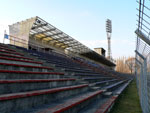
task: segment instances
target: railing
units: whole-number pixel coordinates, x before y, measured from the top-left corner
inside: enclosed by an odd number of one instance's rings
[[[27,48],[28,46],[28,41],[20,38],[9,35],[10,38],[9,39],[12,45],[15,45]]]
[[[21,38],[10,35],[9,34],[9,38],[6,40],[9,40],[9,44],[15,45],[18,46],[23,47],[28,49],[28,47],[29,45],[33,47],[38,50],[40,50],[40,48],[44,48],[44,46],[41,46],[37,44],[34,44],[30,42],[27,40],[21,39]],[[5,42],[5,38],[4,40],[3,44]]]
[[[69,55],[55,52],[56,51],[46,51],[42,48],[45,48],[45,46],[39,45],[35,43],[32,43],[26,40],[22,39],[21,38],[10,35],[9,34],[9,38],[6,40],[8,40],[12,43],[9,43],[16,46],[24,47],[23,48],[29,49],[29,46],[33,47],[32,48],[33,50],[33,48],[40,52],[45,52],[49,54],[49,53],[52,54],[56,55],[56,54],[62,57],[64,56],[67,57],[71,57]],[[5,42],[5,38],[4,40],[3,44]]]
[[[137,7],[138,12],[137,17],[138,17],[137,22],[137,28],[135,32],[137,35],[136,45],[136,49],[135,54],[136,52],[136,58],[135,63],[136,61],[135,71],[137,83],[138,92],[140,97],[140,101],[143,113],[150,113],[150,0],[139,0],[135,2],[139,3],[138,4],[138,9]]]

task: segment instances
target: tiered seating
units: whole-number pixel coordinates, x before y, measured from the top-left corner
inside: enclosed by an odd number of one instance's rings
[[[96,72],[86,66],[82,65],[75,60],[70,57],[63,55],[63,56],[58,54],[58,53],[53,52],[45,53],[33,50],[28,50],[23,48],[17,47],[18,48],[19,48],[25,51],[30,53],[30,54],[35,56],[39,58],[40,59],[44,60],[48,63],[54,64],[55,66],[60,68],[64,68],[66,72],[73,72],[76,77],[82,79],[82,78],[86,81],[90,81],[90,77],[93,80],[93,76],[94,77],[96,78],[100,76],[102,77],[104,76],[106,80],[104,81],[99,79],[98,81],[93,81],[94,83],[93,82],[92,87],[94,84],[96,88],[98,86],[96,85],[101,85],[101,88],[105,86],[105,85],[112,84],[118,80],[119,79],[113,80],[113,78],[111,78],[112,80],[107,79],[107,76],[112,76],[104,73]],[[89,80],[84,79],[85,77],[89,77]]]
[[[27,52],[28,52],[33,55],[39,57],[37,58],[45,60],[47,63],[55,64],[55,67],[63,68],[68,72],[69,72],[83,73],[83,74],[87,73],[98,74],[94,72],[90,69],[86,69],[88,68],[81,65],[79,63],[73,62],[75,61],[70,58],[70,57],[59,55],[57,54],[59,53],[52,52],[46,53],[40,52],[33,50],[29,50],[22,48],[20,49],[22,49]],[[19,46],[18,48],[20,48]]]
[[[87,66],[81,64],[70,57],[53,52],[49,53],[50,54],[31,50],[28,50],[24,48],[8,45],[0,44],[1,51],[0,52],[0,109],[0,113],[61,113],[93,113],[104,107],[110,107],[111,103],[108,100],[113,98],[114,95],[119,95],[129,83],[129,79],[124,78],[120,79],[120,77],[115,77],[110,74],[102,73],[95,71]],[[50,63],[55,65],[55,67],[48,67]],[[62,68],[66,71],[63,71],[59,68]]]
[[[97,64],[88,60],[78,57],[74,57],[73,59],[77,62],[81,64],[82,65],[83,65],[97,72],[102,73],[105,75],[107,75],[115,77],[122,79],[123,77],[123,79],[126,78],[131,78],[132,80],[133,76],[128,75],[130,74],[127,74],[123,73],[125,74],[117,72],[113,70],[103,66],[99,64]]]

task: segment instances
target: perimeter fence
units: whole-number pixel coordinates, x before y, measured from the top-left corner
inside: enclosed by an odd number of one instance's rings
[[[138,5],[137,10],[137,28],[135,32],[137,35],[136,40],[136,44],[135,57],[136,57],[135,64],[136,62],[135,71],[137,83],[137,86],[140,99],[140,101],[143,113],[150,113],[150,0],[140,0],[136,1]]]

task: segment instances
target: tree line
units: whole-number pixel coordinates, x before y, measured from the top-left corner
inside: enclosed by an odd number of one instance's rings
[[[123,57],[125,56],[118,58],[114,61],[116,61],[116,71],[124,73],[129,73],[133,74],[134,73],[135,63],[135,58],[130,56],[131,57]]]

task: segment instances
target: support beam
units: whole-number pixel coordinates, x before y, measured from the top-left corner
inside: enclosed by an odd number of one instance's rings
[[[58,33],[50,35],[47,35],[47,37],[50,37],[58,35],[63,34],[63,32],[60,32]]]
[[[74,46],[72,45],[78,43],[78,42],[74,40],[71,42],[66,44],[70,45],[68,46]]]
[[[142,63],[136,58],[135,59],[142,67]]]
[[[58,41],[62,39],[60,38],[52,38],[52,40],[47,41],[48,43],[52,41],[65,42],[63,41]],[[56,36],[54,35],[59,35],[59,33],[55,34],[54,34],[50,36],[51,35],[45,36],[47,37],[42,37],[43,39],[49,37]],[[60,34],[62,34],[61,32]]]
[[[60,32],[55,34],[49,35],[45,36],[47,37],[41,37],[44,38],[50,37],[54,36],[59,35],[64,33],[62,32]]]
[[[78,45],[74,45],[74,47],[85,47],[83,45],[79,44]]]
[[[145,57],[136,50],[135,49],[135,53],[139,56],[144,60],[147,59]]]
[[[62,40],[63,39],[64,40],[68,38],[68,36],[64,37],[60,37],[55,40]]]
[[[75,48],[71,47],[72,50],[76,52],[81,52],[81,49],[79,48]]]
[[[54,29],[51,29],[43,31],[36,33],[35,32],[32,36],[38,35],[39,34],[43,34],[47,32],[50,32],[56,30],[56,28],[52,28]]]
[[[46,24],[42,24],[35,26],[32,27],[31,30],[38,29],[36,28],[42,27],[48,25],[47,22]]]
[[[70,45],[74,47],[81,45],[79,43],[75,44],[77,43]]]
[[[54,34],[51,35],[48,35],[44,37],[41,37],[41,40],[46,39],[44,38],[51,37],[57,35],[62,34],[62,32]],[[51,38],[53,39],[46,42],[50,42],[56,40],[58,40],[53,38]]]
[[[54,39],[55,40],[59,40],[57,41],[62,40],[64,40],[60,42],[68,42],[73,41],[73,39],[69,39],[69,37],[67,36],[64,37],[62,37]]]
[[[135,32],[137,35],[139,37],[150,46],[150,41],[148,37],[143,33],[139,30],[137,29]]]
[[[72,39],[68,39],[70,40],[65,40],[66,42],[70,42],[74,40]]]

